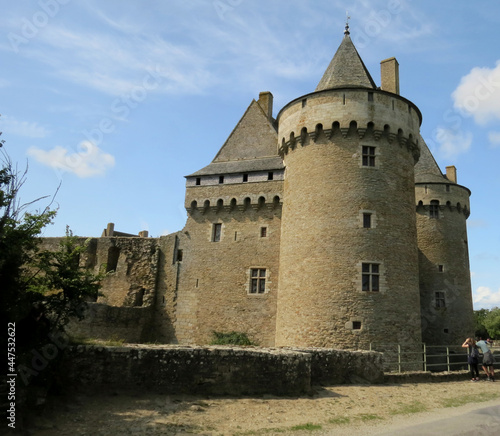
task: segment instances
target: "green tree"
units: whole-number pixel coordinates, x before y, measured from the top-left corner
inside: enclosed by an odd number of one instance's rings
[[[41,249],[41,234],[44,228],[53,221],[57,211],[51,209],[51,203],[40,211],[28,212],[29,208],[47,196],[23,204],[19,199],[20,191],[26,180],[28,168],[21,172],[14,166],[5,150],[0,150],[1,165],[0,174],[0,308],[4,313],[4,318],[11,322],[24,321],[21,326],[27,326],[24,337],[30,336],[29,327],[36,325],[42,314],[47,325],[54,329],[62,330],[72,316],[81,318],[87,301],[95,301],[100,286],[101,274],[96,275],[79,264],[80,255],[87,250],[86,244],[81,244],[67,227],[66,237],[61,240],[59,250],[55,252]],[[0,147],[4,146],[1,140]],[[30,346],[34,344],[31,339]]]
[[[475,336],[485,339],[490,336],[489,335],[487,328],[485,326],[485,320],[490,310],[486,309],[480,309],[475,311],[474,312],[474,324]]]
[[[32,277],[26,266],[31,263],[39,251],[40,241],[39,237],[44,227],[51,223],[56,213],[48,206],[41,211],[27,212],[28,208],[41,198],[29,203],[22,204],[19,199],[19,193],[26,180],[27,168],[21,172],[17,170],[4,150],[0,150],[1,155],[0,184],[0,307],[7,319],[15,321],[25,316],[30,309],[31,303],[27,289]]]
[[[489,311],[484,320],[484,325],[488,331],[489,335],[492,339],[500,339],[500,307],[495,307]]]
[[[73,235],[68,226],[66,232],[66,237],[61,239],[58,251],[43,250],[39,252],[32,265],[32,270],[36,272],[30,283],[28,289],[43,306],[51,324],[52,328],[63,330],[65,326],[73,316],[81,319],[87,302],[96,300],[104,274],[95,274],[81,264],[81,257],[87,250],[89,238],[82,244],[79,238]]]

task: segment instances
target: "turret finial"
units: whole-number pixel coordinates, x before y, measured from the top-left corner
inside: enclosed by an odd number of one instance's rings
[[[348,15],[348,11],[346,11],[346,23],[344,33],[345,37],[346,36],[350,34],[349,27],[349,22],[350,16]]]

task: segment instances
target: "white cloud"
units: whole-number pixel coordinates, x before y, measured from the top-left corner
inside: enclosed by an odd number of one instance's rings
[[[477,308],[491,308],[500,306],[500,288],[495,292],[490,289],[492,288],[486,287],[481,286],[476,289],[473,293],[473,298],[474,306],[477,311]]]
[[[492,132],[494,131],[490,132],[489,133],[488,137],[491,145],[496,148],[496,147],[500,147],[500,132]]]
[[[0,129],[5,133],[26,137],[33,138],[43,138],[47,136],[50,132],[44,127],[40,126],[35,122],[21,121],[9,116],[2,116],[0,119]]]
[[[495,68],[485,68],[476,67],[471,70],[469,74],[463,77],[459,85],[452,95],[455,107],[467,114],[473,116],[476,122],[480,124],[484,124],[495,119],[500,119],[500,61],[497,61]]]
[[[441,127],[436,128],[436,134],[435,138],[439,145],[439,152],[446,158],[452,158],[469,150],[472,143],[472,133],[459,130],[454,130]]]
[[[138,28],[134,34],[129,27],[125,27],[131,33],[118,32],[110,33],[65,28],[53,25],[41,34],[39,39],[46,49],[40,50],[36,47],[27,47],[21,53],[49,65],[52,69],[53,73],[71,82],[115,96],[121,96],[142,85],[146,75],[152,71],[156,72],[155,78],[158,82],[154,88],[156,92],[199,94],[219,80],[212,75],[207,65],[211,57],[197,46],[170,42],[154,34],[142,33]]]
[[[82,178],[104,175],[106,171],[114,166],[115,160],[113,156],[100,150],[96,145],[89,141],[84,141],[78,145],[78,151],[72,152],[62,146],[57,146],[48,151],[33,147],[28,148],[28,155],[33,157],[39,162],[60,172],[70,172]]]

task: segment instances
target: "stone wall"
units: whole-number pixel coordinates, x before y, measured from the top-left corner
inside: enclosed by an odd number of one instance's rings
[[[85,346],[81,345],[67,348],[64,357],[66,385],[91,391],[107,389],[144,390],[166,393],[177,393],[235,395],[253,394],[298,395],[310,393],[312,386],[319,383],[337,384],[361,381],[373,383],[383,382],[382,354],[373,352],[350,352],[333,350],[307,349],[302,350],[218,347],[145,346],[105,347]]]
[[[175,330],[180,344],[208,344],[214,331],[227,332],[236,331],[246,333],[253,342],[261,346],[274,346],[281,218],[281,203],[274,201],[275,197],[281,197],[282,181],[262,182],[230,185],[191,187],[187,189],[186,204],[190,204],[193,198],[202,206],[204,199],[211,199],[211,205],[216,204],[215,198],[224,199],[224,205],[230,205],[231,194],[238,199],[248,197],[252,202],[246,206],[242,199],[234,208],[226,207],[219,209],[215,207],[191,209],[185,227],[179,237],[179,248],[184,252],[179,267]],[[251,269],[265,270],[265,293],[251,293]],[[213,241],[214,224],[221,224],[220,241]],[[265,198],[265,203],[259,203],[259,198]]]

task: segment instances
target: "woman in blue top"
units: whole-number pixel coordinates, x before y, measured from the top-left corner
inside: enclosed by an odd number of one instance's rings
[[[488,381],[494,381],[494,367],[495,359],[489,347],[493,344],[493,340],[489,339],[478,341],[476,344],[481,350],[483,354],[483,358],[482,367],[485,372],[487,376]]]

